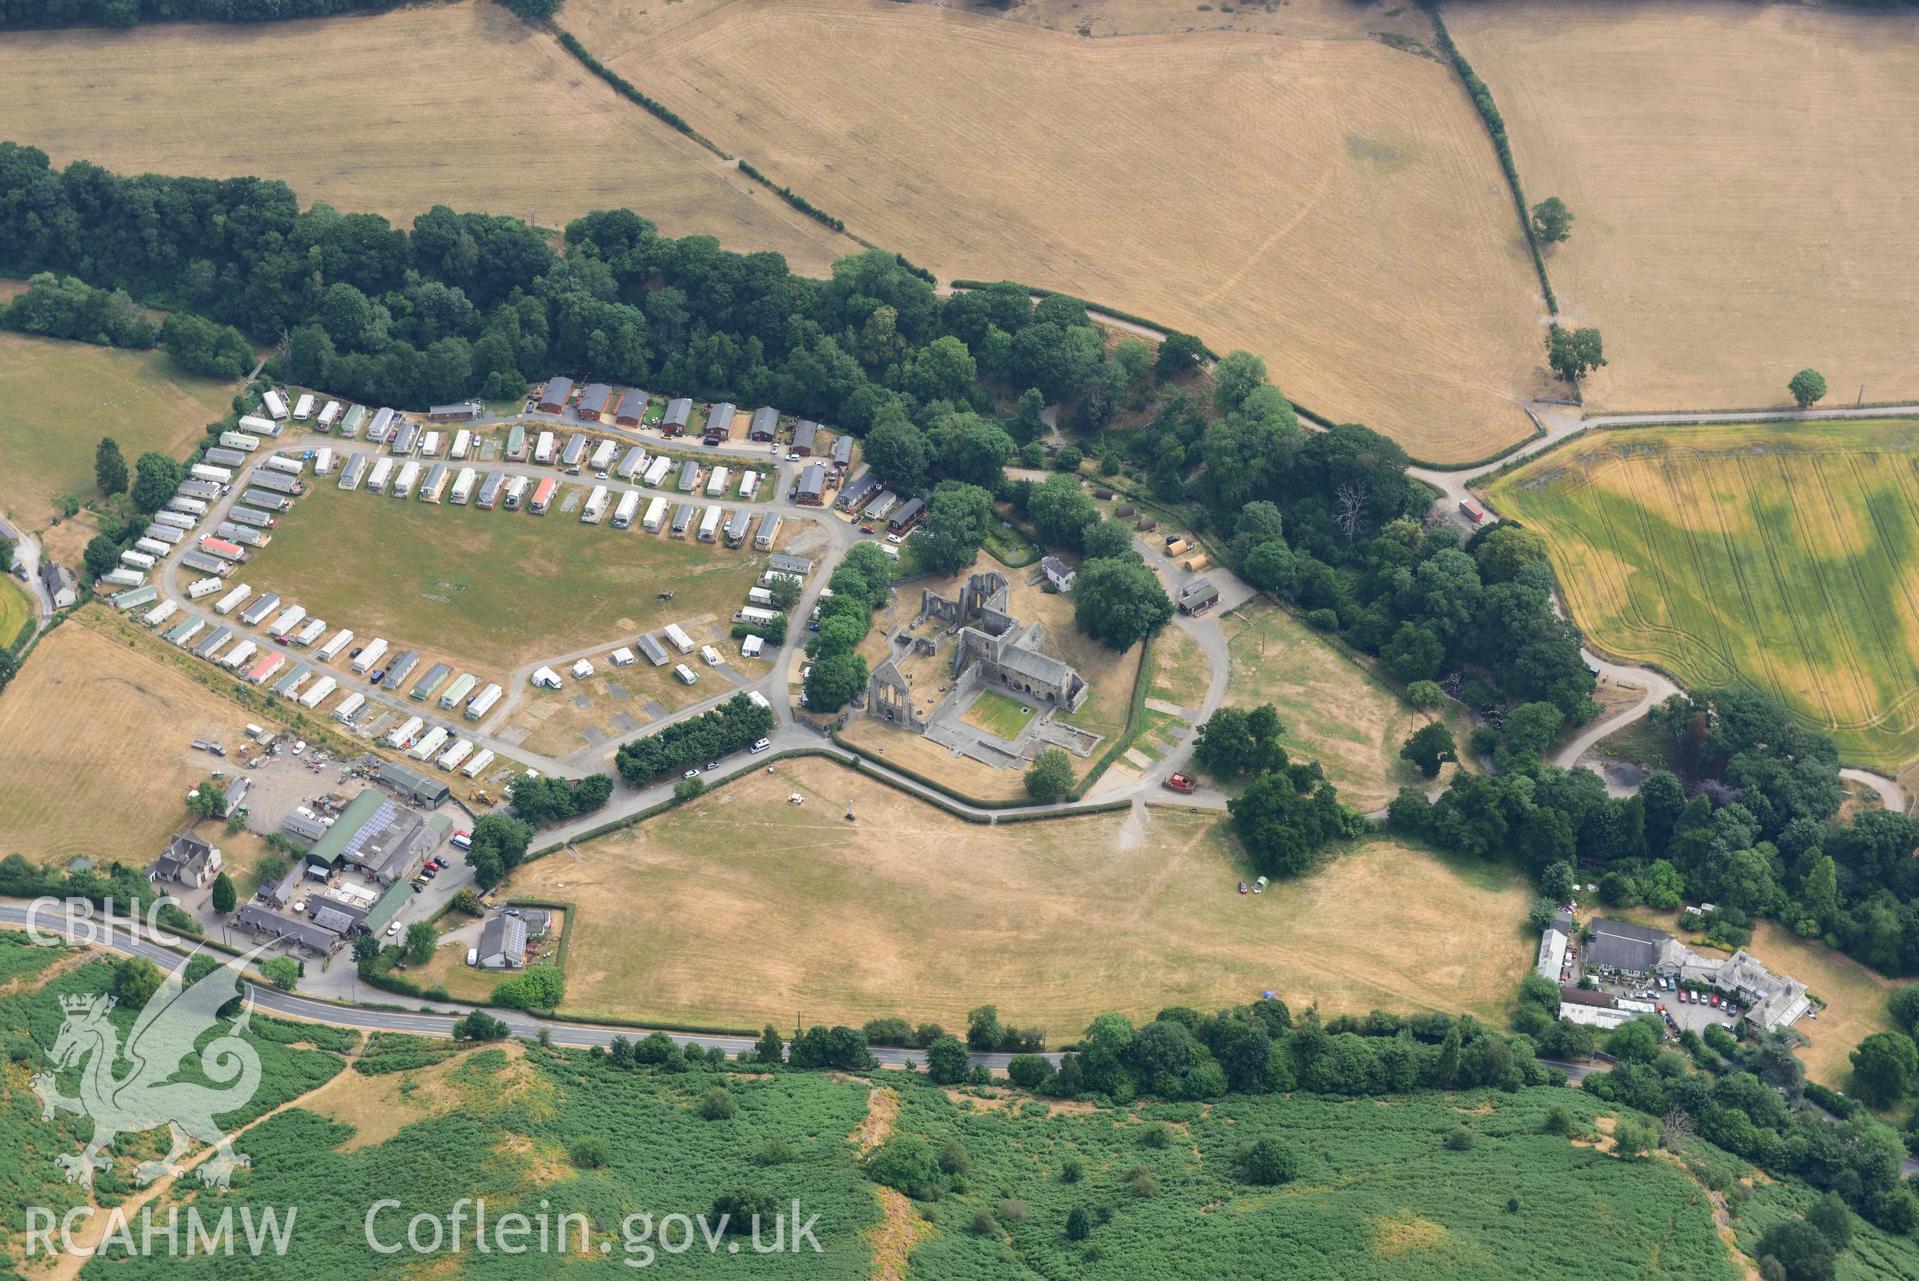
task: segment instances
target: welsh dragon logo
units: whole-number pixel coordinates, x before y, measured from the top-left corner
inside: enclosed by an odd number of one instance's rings
[[[172,1146],[164,1157],[138,1164],[134,1177],[141,1186],[184,1171],[181,1161],[195,1140],[216,1150],[197,1170],[204,1184],[226,1188],[235,1169],[250,1163],[213,1119],[250,1103],[261,1080],[258,1051],[242,1038],[251,1016],[251,1000],[238,1018],[198,1051],[200,1074],[210,1084],[173,1079],[207,1033],[220,1026],[218,1011],[241,991],[244,966],[258,953],[257,947],[187,986],[180,971],[172,972],[140,1011],[123,1046],[110,1015],[116,1000],[104,994],[62,996],[65,1019],[49,1058],[52,1070],[36,1075],[31,1086],[42,1102],[42,1119],[49,1120],[60,1109],[92,1120],[93,1134],[82,1153],[55,1156],[70,1181],[91,1186],[95,1171],[109,1168],[113,1159],[105,1151],[118,1136],[168,1127]],[[81,1065],[77,1098],[60,1094],[55,1076]],[[125,1075],[115,1076],[115,1067],[129,1065]]]

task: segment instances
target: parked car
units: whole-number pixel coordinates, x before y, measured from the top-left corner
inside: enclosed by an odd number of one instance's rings
[[[861,533],[865,535],[871,535],[875,532],[872,525],[863,523],[859,527]]]
[[[376,685],[380,684],[383,680],[386,674],[384,670],[379,670],[372,673],[370,679],[370,683]]]
[[[294,756],[299,756],[304,754],[307,746],[304,740],[297,740],[292,749]]]
[[[692,779],[698,777],[701,771],[696,767],[686,769],[682,775],[683,779]]]
[[[708,762],[705,768],[709,772],[717,770],[719,766],[718,762]]]
[[[454,833],[451,839],[451,844],[456,848],[468,851],[471,847],[471,837],[469,831],[462,830]]]
[[[396,919],[390,923],[385,932],[387,936],[392,936],[398,934],[401,928],[401,922]]]
[[[1197,781],[1181,772],[1174,772],[1165,780],[1165,786],[1172,790],[1183,793],[1190,793],[1196,790]]]
[[[1710,1001],[1711,1005],[1715,1008],[1720,1007],[1720,999],[1718,993],[1711,994]]]

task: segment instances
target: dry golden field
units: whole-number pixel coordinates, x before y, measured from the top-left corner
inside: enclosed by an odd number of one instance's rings
[[[1645,429],[1592,433],[1498,478],[1489,489],[1501,509],[1543,533],[1574,616],[1597,646],[1624,659],[1656,663],[1695,689],[1741,684],[1779,698],[1806,723],[1832,736],[1847,760],[1893,771],[1919,757],[1919,581],[1910,554],[1919,533],[1919,424],[1897,420]]]
[[[1441,1009],[1497,1018],[1533,948],[1520,929],[1529,894],[1505,869],[1457,865],[1382,839],[1339,854],[1323,871],[1255,897],[1235,893],[1246,872],[1220,818],[1159,809],[1023,824],[974,826],[826,760],[783,761],[657,820],[538,859],[512,878],[512,896],[575,903],[579,914],[569,945],[567,1011],[725,1026],[850,1021],[888,1014],[959,1025],[970,1006],[993,1001],[1011,1022],[1043,1025],[1059,1042],[1106,1008],[1146,1017],[1170,1003],[1210,1009],[1275,989],[1298,1009],[1317,1000],[1326,1012]]]
[[[0,47],[0,134],[45,149],[59,165],[81,157],[119,171],[284,178],[305,203],[325,202],[342,210],[379,212],[404,223],[434,204],[519,216],[552,228],[595,208],[632,207],[673,235],[712,234],[731,249],[780,251],[797,268],[817,274],[835,257],[859,248],[743,178],[730,165],[619,97],[544,34],[487,0],[360,17],[263,24],[160,24],[132,30],[11,33]]]
[[[82,611],[41,641],[0,702],[0,854],[17,852],[42,863],[82,854],[99,862],[145,863],[157,855],[168,836],[187,819],[183,796],[219,762],[188,747],[194,737],[236,743],[248,714],[173,668],[157,663],[92,628],[93,614]]]
[[[1529,200],[1559,194],[1577,216],[1571,240],[1551,252],[1548,270],[1570,319],[1602,328],[1611,365],[1587,383],[1587,403],[1607,409],[1706,408],[1787,404],[1786,382],[1802,366],[1823,370],[1834,401],[1910,399],[1919,388],[1919,236],[1919,28],[1905,15],[1859,13],[1844,7],[1596,0],[1537,0],[1530,4],[1462,5],[1445,10],[1452,33],[1501,103]]]
[[[670,5],[629,0],[574,0],[563,19],[591,50],[715,140],[846,221],[850,229],[947,277],[1010,278],[1070,292],[1197,333],[1221,351],[1243,346],[1264,355],[1280,388],[1322,412],[1387,430],[1418,456],[1454,461],[1484,456],[1531,430],[1515,401],[1540,387],[1542,303],[1490,143],[1461,88],[1441,62],[1379,42],[1368,27],[1393,22],[1342,0],[1304,0],[1259,20],[1267,32],[1215,31],[1093,39],[959,10],[868,0],[692,1]]]

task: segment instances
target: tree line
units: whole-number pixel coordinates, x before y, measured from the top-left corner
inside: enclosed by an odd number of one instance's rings
[[[146,23],[176,21],[261,22],[330,16],[350,12],[375,12],[393,7],[399,0],[0,0],[0,28],[17,29],[87,26],[128,27]]]

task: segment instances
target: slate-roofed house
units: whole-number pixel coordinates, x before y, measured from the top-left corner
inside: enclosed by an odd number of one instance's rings
[[[524,967],[527,935],[527,930],[522,917],[499,915],[488,920],[482,928],[477,947],[476,965],[485,969],[518,969]]]
[[[749,427],[748,436],[751,441],[760,442],[770,442],[777,438],[779,419],[779,411],[771,407],[762,407],[754,410]]]
[[[213,881],[223,866],[221,851],[190,833],[178,833],[171,838],[161,856],[148,866],[149,880],[156,883],[164,881],[195,888],[204,887]]]
[[[1042,558],[1041,567],[1046,580],[1060,593],[1071,593],[1077,572],[1056,557],[1049,555]]]
[[[1591,922],[1591,933],[1584,955],[1587,968],[1629,975],[1648,975],[1659,971],[1662,965],[1677,969],[1682,948],[1673,937],[1663,931],[1629,922],[1597,918]]]
[[[815,451],[819,426],[816,421],[803,419],[798,421],[795,425],[792,443],[792,451],[804,457],[811,455]]]
[[[77,583],[73,573],[64,566],[50,560],[43,563],[40,568],[40,575],[43,587],[56,608],[64,608],[75,603],[77,599]]]
[[[247,932],[256,939],[273,939],[296,945],[318,956],[326,956],[339,947],[342,941],[341,934],[326,928],[307,918],[273,911],[260,903],[249,903],[241,908],[232,919],[233,928]]]

